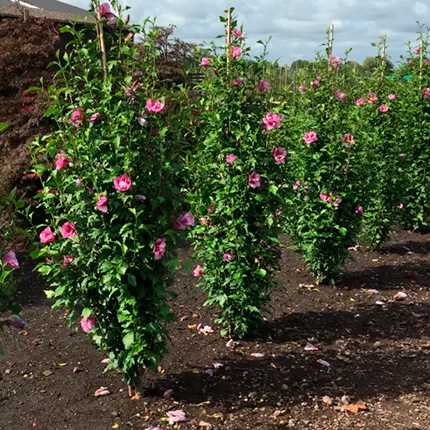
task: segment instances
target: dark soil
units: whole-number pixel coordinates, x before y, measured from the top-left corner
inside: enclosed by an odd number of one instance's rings
[[[306,271],[301,258],[285,243],[278,288],[274,291],[265,326],[257,337],[229,347],[217,332],[208,335],[198,334],[195,325],[199,323],[212,325],[213,312],[203,307],[204,295],[194,287],[195,281],[189,274],[179,273],[173,289],[178,295],[171,303],[178,320],[170,326],[171,348],[158,373],[147,376],[143,400],[130,402],[120,376],[114,372],[103,374],[102,354],[96,351],[87,337],[78,330],[65,328],[63,313],[51,311],[42,291],[43,285],[27,266],[20,281],[20,299],[24,307],[23,315],[29,323],[26,331],[6,333],[6,356],[0,364],[0,429],[67,429],[82,430],[145,428],[158,424],[162,429],[170,427],[165,419],[168,410],[184,409],[189,420],[181,429],[285,429],[344,430],[349,429],[386,430],[430,430],[430,235],[400,232],[379,252],[369,252],[362,248],[356,251],[336,287],[315,286]],[[368,409],[354,414],[337,410],[344,403],[365,402]],[[110,395],[96,399],[93,392],[101,386],[109,387]],[[398,302],[392,298],[400,290],[408,296]],[[305,351],[307,342],[317,347],[318,351]],[[222,363],[222,368],[214,369],[214,363]]]

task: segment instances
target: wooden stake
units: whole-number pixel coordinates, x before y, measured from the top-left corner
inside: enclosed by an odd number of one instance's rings
[[[92,2],[96,15],[96,28],[97,36],[101,53],[103,76],[104,81],[106,81],[108,76],[107,61],[106,49],[105,45],[103,25],[99,8],[100,3],[99,0],[94,0]]]
[[[328,43],[327,47],[328,63],[328,70],[330,70],[331,69],[330,58],[332,56],[333,52],[334,30],[334,24],[330,24],[328,31]]]

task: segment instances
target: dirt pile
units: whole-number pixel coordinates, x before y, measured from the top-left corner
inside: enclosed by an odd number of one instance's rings
[[[40,132],[46,126],[42,121],[44,102],[44,94],[34,88],[40,86],[41,78],[46,85],[52,79],[52,71],[48,69],[49,63],[54,60],[56,51],[60,46],[60,38],[57,24],[43,19],[29,19],[26,23],[22,19],[10,18],[2,18],[0,23],[0,122],[7,125],[6,131],[0,132],[0,195],[7,193],[19,177],[21,173],[29,164],[29,158],[28,149],[26,144],[29,138]]]

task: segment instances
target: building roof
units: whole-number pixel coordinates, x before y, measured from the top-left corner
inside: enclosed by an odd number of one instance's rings
[[[57,0],[0,0],[0,17],[19,17],[23,15],[25,10],[29,16],[40,18],[46,18],[54,21],[63,22],[94,23],[95,20],[92,14],[85,10]]]

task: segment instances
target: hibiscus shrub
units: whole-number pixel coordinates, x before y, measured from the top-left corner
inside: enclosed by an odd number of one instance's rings
[[[201,67],[205,73],[205,77],[199,88],[201,94],[200,103],[201,115],[196,137],[197,141],[191,164],[192,181],[194,185],[190,191],[192,211],[200,220],[192,233],[195,255],[199,263],[193,270],[194,276],[199,277],[199,286],[209,295],[205,304],[219,307],[219,315],[216,321],[222,326],[221,334],[242,337],[255,328],[262,319],[263,306],[268,300],[279,255],[278,245],[279,217],[282,204],[282,179],[286,168],[287,154],[283,147],[278,147],[274,138],[282,124],[282,115],[271,111],[270,97],[270,85],[261,75],[261,61],[250,61],[242,32],[234,19],[230,30],[232,43],[225,55],[209,55],[201,59]]]
[[[157,50],[155,46],[158,33],[151,20],[146,20],[143,26],[129,25],[119,12],[114,14],[108,4],[102,4],[99,9],[103,21],[107,63],[107,80],[103,80],[101,53],[96,35],[67,26],[61,30],[71,38],[64,55],[57,62],[58,71],[50,91],[51,103],[47,114],[56,124],[56,130],[38,140],[34,146],[34,168],[42,176],[43,188],[39,195],[40,204],[47,214],[47,223],[38,230],[41,246],[37,256],[45,260],[38,265],[38,270],[48,280],[47,296],[52,299],[54,308],[65,308],[70,322],[80,321],[81,327],[110,358],[109,367],[121,370],[127,383],[134,386],[138,381],[141,368],[155,368],[166,350],[166,322],[172,317],[166,301],[166,289],[172,272],[177,265],[173,250],[177,231],[189,228],[194,222],[191,214],[182,215],[177,176],[179,171],[175,142],[177,126],[169,120],[175,108],[174,94],[158,85],[156,68]],[[133,36],[139,33],[143,38],[144,51],[133,43]]]
[[[303,251],[305,259],[318,282],[330,282],[334,280],[341,266],[349,254],[348,248],[355,243],[363,212],[362,166],[363,155],[361,151],[362,142],[366,137],[356,120],[356,109],[353,91],[347,91],[348,77],[343,71],[344,60],[332,55],[326,60],[318,59],[315,63],[314,74],[309,83],[302,83],[298,88],[299,95],[294,95],[295,103],[285,109],[285,134],[281,131],[280,140],[287,143],[289,153],[288,170],[289,192],[286,201],[286,229],[292,238]]]

